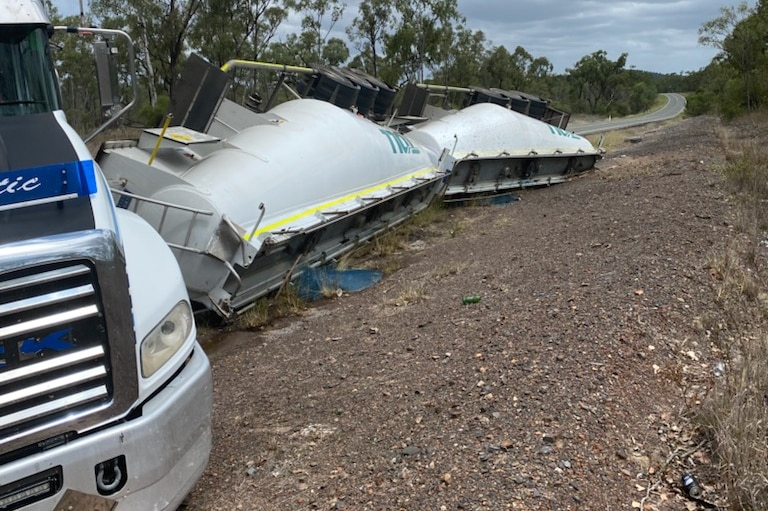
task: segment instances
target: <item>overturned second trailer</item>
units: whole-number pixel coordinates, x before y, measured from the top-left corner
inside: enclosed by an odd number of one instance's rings
[[[503,194],[524,188],[544,186],[560,183],[593,168],[604,153],[585,138],[561,128],[562,116],[555,123],[546,122],[517,111],[510,106],[510,93],[480,89],[447,88],[443,86],[423,85],[410,91],[413,96],[424,95],[431,90],[438,92],[450,90],[466,93],[469,105],[457,111],[442,112],[436,115],[433,108],[430,116],[422,122],[413,123],[404,133],[409,140],[428,147],[449,149],[455,160],[444,195],[445,201],[460,201],[487,195]],[[426,98],[418,102],[420,111],[409,113],[419,119],[426,106]],[[554,121],[556,116],[549,116]]]
[[[549,185],[559,183],[593,168],[602,153],[583,137],[492,103],[482,103],[472,105],[450,115],[418,125],[405,136],[409,139],[426,147],[448,147],[456,161],[452,169],[447,187],[444,192],[445,201],[461,200],[487,194],[497,194],[525,188]]]

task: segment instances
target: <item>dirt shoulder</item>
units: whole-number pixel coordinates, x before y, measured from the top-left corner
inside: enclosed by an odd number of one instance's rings
[[[685,418],[705,383],[713,363],[705,323],[716,314],[709,264],[731,235],[729,202],[715,170],[722,160],[715,119],[695,118],[642,130],[633,142],[608,154],[595,171],[572,182],[522,193],[520,201],[501,206],[448,209],[436,223],[416,231],[390,268],[398,268],[369,290],[312,304],[301,317],[288,318],[261,332],[229,331],[207,345],[214,372],[214,447],[207,471],[183,507],[187,510],[474,510],[478,509],[601,510],[630,509],[633,502],[661,510],[698,509],[678,489],[682,468],[693,469],[709,489],[708,461]],[[479,304],[462,305],[463,295],[481,295]]]

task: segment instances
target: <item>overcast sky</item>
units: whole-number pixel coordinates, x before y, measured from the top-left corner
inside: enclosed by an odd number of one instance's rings
[[[702,24],[719,16],[721,7],[737,5],[739,0],[647,0],[641,1],[589,0],[458,0],[459,11],[467,18],[467,27],[473,30],[482,30],[494,46],[504,46],[511,52],[520,45],[535,57],[546,57],[554,66],[555,73],[563,73],[582,57],[599,50],[605,50],[610,60],[617,60],[622,53],[628,53],[627,67],[663,73],[674,73],[696,71],[707,65],[715,54],[715,49],[698,45],[698,30]],[[63,15],[79,14],[80,0],[54,0]],[[348,25],[356,14],[358,2],[348,0],[344,19],[339,23],[342,28]],[[757,0],[749,0],[748,4],[753,7]],[[82,0],[87,11],[89,0]]]

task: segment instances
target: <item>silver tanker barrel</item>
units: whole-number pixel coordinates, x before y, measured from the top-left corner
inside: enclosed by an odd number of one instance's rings
[[[505,193],[520,188],[542,186],[558,183],[592,168],[603,153],[583,137],[496,104],[489,102],[475,104],[433,120],[415,125],[405,136],[416,144],[435,148],[448,148],[456,159],[445,193],[445,201],[462,200],[482,195]]]
[[[326,262],[425,208],[444,185],[445,171],[453,162],[440,161],[440,154],[413,142],[398,133],[328,103],[311,99],[299,99],[280,104],[260,117],[260,123],[244,128],[225,139],[179,127],[146,130],[138,142],[116,142],[104,144],[98,159],[119,197],[118,204],[133,209],[155,227],[177,254],[191,298],[225,317],[248,306],[257,298],[277,288],[304,268]]]

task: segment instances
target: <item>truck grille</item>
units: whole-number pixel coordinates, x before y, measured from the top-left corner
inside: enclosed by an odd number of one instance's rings
[[[107,341],[107,330],[96,272],[88,260],[32,266],[0,275],[0,437],[12,437],[65,419],[103,406],[111,399],[114,388]]]

